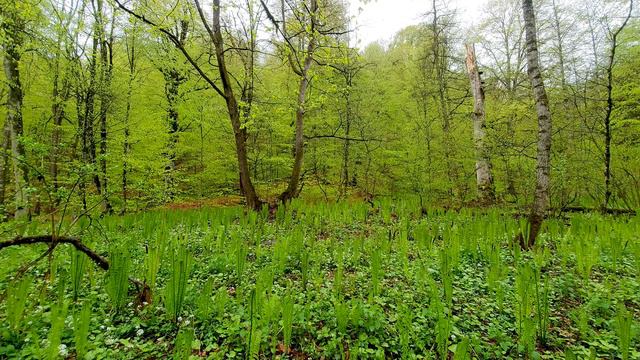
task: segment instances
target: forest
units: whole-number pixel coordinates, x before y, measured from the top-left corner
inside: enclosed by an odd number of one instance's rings
[[[425,0],[429,10],[388,39],[363,43],[358,18],[369,8],[387,0],[0,0],[0,118],[3,122],[0,149],[0,359],[568,359],[640,359],[640,10],[633,0],[485,0],[476,12],[464,13],[465,1]]]

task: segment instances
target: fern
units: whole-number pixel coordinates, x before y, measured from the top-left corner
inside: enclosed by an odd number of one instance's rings
[[[252,360],[256,360],[259,359],[260,348],[261,346],[262,334],[260,329],[255,329],[252,334],[251,337],[251,341],[248,355],[248,359]]]
[[[118,311],[124,307],[128,293],[129,261],[128,255],[123,248],[115,248],[111,250],[110,265],[106,278],[106,290],[111,299],[114,310]]]
[[[625,304],[618,304],[618,310],[616,315],[615,324],[616,329],[618,337],[618,345],[621,357],[624,360],[628,360],[630,355],[630,350],[632,335],[632,327],[633,317],[631,313],[627,310]]]
[[[381,266],[382,268],[381,250],[378,248],[373,251],[371,255],[370,264],[370,271],[371,281],[369,297],[372,301],[374,297],[380,294],[381,281],[382,275]]]
[[[287,294],[284,298],[282,302],[282,313],[283,335],[283,341],[286,349],[290,348],[291,342],[292,332],[294,313],[294,300],[292,294]]]
[[[48,336],[48,340],[47,357],[50,359],[57,359],[59,356],[62,334],[64,329],[67,310],[67,304],[61,296],[58,302],[52,306],[50,315],[51,325]]]
[[[188,360],[191,355],[192,351],[192,345],[194,337],[194,330],[190,328],[184,328],[179,331],[175,341],[174,350],[174,360]]]
[[[176,322],[182,311],[192,262],[191,255],[185,246],[179,245],[170,251],[170,276],[164,292],[164,297],[167,314]]]
[[[345,335],[346,333],[349,317],[350,310],[347,304],[342,300],[336,300],[334,307],[336,320],[337,330],[340,335]]]
[[[71,277],[72,283],[73,297],[74,301],[77,301],[85,269],[86,260],[86,256],[82,252],[78,251],[74,248],[70,248],[71,266]]]
[[[76,351],[77,358],[83,358],[87,351],[89,329],[90,325],[91,309],[91,302],[85,302],[80,311],[74,314],[74,322],[73,320],[74,328],[74,336]]]
[[[29,276],[24,276],[20,282],[14,287],[9,287],[6,302],[6,314],[9,327],[15,331],[19,331],[21,327],[21,322],[23,317],[30,286],[33,282],[33,278]]]
[[[213,311],[213,307],[215,303],[211,301],[211,296],[213,289],[213,278],[210,278],[205,284],[199,293],[196,299],[196,303],[197,313],[201,321],[206,321],[210,316]]]

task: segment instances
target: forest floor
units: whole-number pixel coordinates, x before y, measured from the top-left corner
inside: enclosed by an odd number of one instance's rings
[[[499,359],[537,358],[548,359],[640,359],[640,217],[573,214],[567,219],[547,221],[537,248],[525,253],[513,242],[515,235],[526,230],[525,223],[501,209],[447,211],[429,208],[424,214],[416,202],[382,200],[373,207],[366,203],[310,204],[296,201],[286,210],[249,214],[235,204],[236,197],[201,202],[185,203],[132,215],[108,217],[94,224],[78,224],[69,231],[111,262],[108,272],[96,267],[89,258],[61,243],[48,262],[46,257],[17,280],[17,269],[46,251],[46,245],[13,246],[0,250],[0,358],[30,359],[51,358],[79,359],[236,358],[358,359],[382,358]],[[141,297],[130,277],[149,284],[152,296]],[[45,225],[25,229],[25,235],[40,234],[48,230]]]

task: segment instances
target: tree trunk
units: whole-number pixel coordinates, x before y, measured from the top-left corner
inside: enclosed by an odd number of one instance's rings
[[[29,201],[26,189],[29,183],[28,168],[26,165],[25,150],[20,141],[23,134],[23,120],[22,116],[23,94],[20,77],[19,66],[21,56],[20,51],[22,31],[24,30],[24,23],[19,19],[13,19],[13,23],[6,26],[6,35],[4,66],[5,77],[8,83],[9,89],[6,105],[7,106],[6,117],[6,121],[9,125],[10,131],[11,154],[13,158],[14,185],[15,187],[15,219],[26,218],[29,214]]]
[[[522,5],[526,36],[527,70],[532,86],[538,121],[537,161],[536,178],[536,186],[533,205],[529,219],[529,236],[523,243],[526,250],[534,245],[549,205],[550,171],[550,165],[552,134],[552,122],[548,99],[539,63],[539,57],[537,39],[537,32],[535,16],[533,5],[533,0],[523,0]]]
[[[313,57],[316,45],[315,31],[316,13],[318,9],[318,5],[317,0],[311,0],[309,25],[309,37],[304,62],[298,74],[300,78],[295,125],[294,161],[291,175],[287,189],[279,197],[282,202],[285,203],[298,196],[299,191],[298,186],[299,185],[304,153],[304,118],[305,112],[306,94],[310,81],[309,72],[313,62]],[[295,68],[294,71],[298,72]]]
[[[127,86],[127,97],[124,120],[124,130],[123,153],[122,176],[122,192],[123,204],[122,213],[126,213],[127,209],[128,193],[128,177],[129,169],[128,158],[130,151],[130,145],[129,141],[130,131],[129,125],[133,87],[133,82],[135,77],[136,63],[135,41],[136,43],[135,33],[136,29],[135,22],[131,31],[132,32],[130,45],[126,38],[125,42],[127,49],[127,55],[129,75]]]
[[[224,45],[222,35],[220,19],[220,0],[213,0],[213,32],[212,36],[214,44],[218,69],[223,87],[223,95],[226,104],[234,135],[240,178],[241,189],[245,197],[247,207],[258,211],[262,206],[263,202],[259,199],[251,179],[249,166],[247,158],[247,146],[246,148],[247,135],[246,128],[242,126],[241,117],[237,101],[234,94],[231,82],[231,77],[227,69],[224,54]]]
[[[94,129],[94,125],[95,115],[94,110],[95,104],[94,104],[97,87],[97,72],[98,48],[100,40],[96,24],[93,30],[93,39],[91,56],[89,62],[89,84],[84,97],[84,115],[82,118],[82,127],[81,131],[82,145],[82,158],[85,165],[92,164],[92,169],[91,173],[97,192],[101,194],[101,187],[99,175],[95,170],[96,160],[96,145]]]
[[[460,183],[459,176],[458,165],[455,160],[454,146],[452,142],[451,125],[451,114],[448,105],[448,86],[446,73],[448,69],[448,61],[446,51],[447,47],[444,29],[440,29],[438,10],[436,0],[433,0],[432,4],[433,18],[432,26],[433,40],[432,48],[433,62],[438,89],[437,93],[442,124],[444,153],[447,169],[447,176],[450,183],[449,193],[461,200],[464,196],[465,186]]]
[[[109,200],[107,166],[108,133],[107,120],[108,114],[111,103],[111,84],[113,64],[113,54],[112,50],[113,38],[113,22],[111,26],[111,34],[107,40],[106,29],[103,10],[103,0],[97,0],[96,24],[98,28],[100,43],[100,68],[101,70],[99,95],[100,93],[100,108],[99,112],[100,118],[100,160],[101,192],[103,204],[103,213],[112,213],[113,209]]]
[[[179,115],[178,111],[179,91],[180,86],[183,80],[179,72],[176,68],[166,69],[164,74],[165,80],[165,95],[167,102],[167,125],[168,143],[165,151],[166,163],[164,176],[166,200],[173,200],[175,196],[175,172],[176,168],[177,148],[179,133]]]
[[[7,216],[6,205],[6,190],[9,183],[9,176],[10,170],[9,168],[10,160],[9,156],[11,148],[11,124],[6,120],[4,124],[3,135],[3,140],[2,147],[0,151],[2,151],[0,158],[1,161],[0,166],[0,221],[5,221]]]
[[[62,122],[65,115],[64,104],[68,97],[68,83],[66,77],[60,82],[60,59],[58,55],[55,61],[53,89],[52,92],[52,115],[53,125],[51,141],[50,170],[51,181],[53,196],[53,204],[50,205],[55,208],[59,203],[58,191],[60,186],[58,176],[59,176],[60,144],[62,137]]]
[[[474,98],[473,125],[474,142],[476,154],[476,171],[477,189],[481,202],[485,204],[491,204],[495,202],[495,194],[492,173],[492,166],[488,150],[485,143],[485,104],[484,106],[485,97],[479,70],[478,70],[474,46],[473,44],[466,44],[466,64],[471,86],[472,93]]]
[[[603,209],[607,209],[612,194],[611,189],[611,142],[612,138],[611,131],[611,116],[614,105],[612,94],[613,88],[613,68],[615,64],[615,57],[618,44],[617,43],[618,36],[627,24],[631,16],[633,9],[633,0],[630,0],[629,11],[623,23],[611,36],[611,49],[610,49],[608,65],[606,70],[607,76],[607,82],[606,86],[607,90],[607,105],[604,123],[604,139],[605,143],[604,156],[604,175],[605,191],[603,205],[602,203]]]

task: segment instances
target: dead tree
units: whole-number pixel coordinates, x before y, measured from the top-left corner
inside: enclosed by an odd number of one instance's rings
[[[485,96],[480,72],[477,65],[474,44],[466,44],[466,64],[472,92],[474,99],[473,122],[473,132],[476,155],[476,179],[477,189],[481,202],[485,204],[490,204],[495,202],[495,194],[492,173],[492,166],[488,150],[486,145],[485,104]]]

